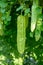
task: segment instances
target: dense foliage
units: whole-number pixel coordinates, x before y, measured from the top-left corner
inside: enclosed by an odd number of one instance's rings
[[[43,65],[43,0],[0,0],[0,65]]]

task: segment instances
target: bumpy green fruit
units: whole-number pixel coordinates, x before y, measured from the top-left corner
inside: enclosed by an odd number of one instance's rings
[[[26,17],[22,15],[19,15],[17,19],[17,48],[19,53],[22,54],[24,53],[25,47],[26,35],[26,30],[27,26],[26,21],[27,23],[26,18]]]

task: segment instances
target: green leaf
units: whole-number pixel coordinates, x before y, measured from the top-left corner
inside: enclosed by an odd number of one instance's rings
[[[33,32],[30,32],[30,37],[34,38],[33,37]]]
[[[7,7],[7,4],[9,4],[2,1],[0,1],[0,7],[3,8]]]
[[[3,13],[5,13],[5,9],[1,8],[0,12]]]
[[[6,18],[7,21],[11,21],[11,16],[9,16],[7,17]]]
[[[38,15],[42,13],[42,8],[38,7],[37,6],[36,11],[38,14]]]
[[[11,22],[4,20],[4,24],[7,25]]]
[[[41,29],[43,32],[43,20],[42,23]]]
[[[26,15],[30,12],[30,8],[27,8],[25,11],[25,15]]]
[[[1,19],[4,20],[7,18],[4,16],[2,16]]]
[[[37,30],[35,32],[35,40],[38,41],[40,39],[41,35],[41,31]]]
[[[21,6],[17,8],[16,11],[18,11],[24,8],[22,7],[24,6]]]
[[[0,29],[2,29],[2,24],[0,22]]]

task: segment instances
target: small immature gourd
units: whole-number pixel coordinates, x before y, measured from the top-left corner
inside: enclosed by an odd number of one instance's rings
[[[38,14],[37,25],[36,23],[35,35],[35,40],[38,41],[41,37],[42,25],[42,18],[38,16],[41,14],[42,14],[42,8],[39,8],[39,12],[36,14]]]
[[[42,19],[39,18],[37,22],[35,33],[35,40],[38,41],[40,39],[41,35],[41,31],[42,23]]]

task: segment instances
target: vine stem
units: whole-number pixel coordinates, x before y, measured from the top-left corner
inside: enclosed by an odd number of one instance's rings
[[[33,4],[38,5],[39,5],[39,0],[33,0]]]

